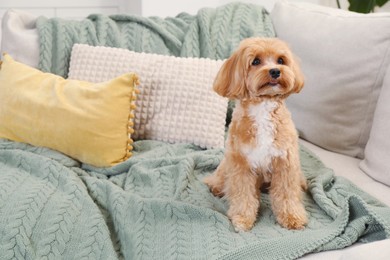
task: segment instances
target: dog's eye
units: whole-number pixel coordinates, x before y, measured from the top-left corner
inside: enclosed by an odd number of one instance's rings
[[[283,58],[278,58],[277,63],[283,65],[284,63],[284,62]]]
[[[260,65],[261,62],[259,58],[255,58],[252,62],[252,65],[255,66]]]

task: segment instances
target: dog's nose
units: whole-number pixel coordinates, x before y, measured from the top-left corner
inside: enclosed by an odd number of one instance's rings
[[[280,77],[280,73],[281,73],[279,69],[270,69],[269,72],[270,76],[274,79],[278,79],[276,78]]]

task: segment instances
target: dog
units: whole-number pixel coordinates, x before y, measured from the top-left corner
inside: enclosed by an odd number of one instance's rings
[[[304,77],[296,58],[286,43],[276,38],[247,38],[241,42],[237,50],[224,62],[215,79],[213,87],[214,91],[220,95],[236,101],[231,123],[225,145],[224,157],[214,173],[203,180],[215,196],[225,196],[230,204],[227,214],[236,231],[249,231],[255,224],[260,206],[260,197],[262,185],[269,183],[269,193],[273,212],[278,223],[286,229],[303,229],[308,221],[305,209],[302,200],[303,192],[307,187],[306,181],[300,167],[298,135],[289,112],[285,104],[285,100],[290,94],[300,92],[304,84]]]

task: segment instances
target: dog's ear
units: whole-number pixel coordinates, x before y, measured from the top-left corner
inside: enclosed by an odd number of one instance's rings
[[[242,98],[245,94],[247,90],[245,83],[245,79],[247,72],[245,61],[243,61],[239,51],[236,51],[224,62],[215,79],[214,82],[213,88],[215,92],[224,97],[231,99]]]
[[[292,91],[296,93],[299,93],[303,87],[304,85],[304,76],[299,64],[299,59],[294,54],[294,60],[292,65],[292,69],[295,75],[295,78],[294,87]]]

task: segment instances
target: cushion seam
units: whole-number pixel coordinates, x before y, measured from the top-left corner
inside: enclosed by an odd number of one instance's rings
[[[372,126],[372,124],[371,123],[371,127],[367,127],[367,125],[370,117],[370,111],[369,111],[372,106],[374,106],[374,112],[372,116],[373,118],[376,110],[376,105],[373,103],[377,103],[381,90],[383,86],[383,79],[382,81],[382,85],[379,86],[379,75],[381,75],[384,70],[387,70],[389,57],[390,45],[390,40],[388,40],[388,46],[383,59],[379,67],[378,73],[377,73],[375,81],[371,88],[371,93],[374,89],[379,88],[378,92],[379,92],[377,96],[375,97],[372,95],[368,102],[367,107],[364,118],[365,118],[363,126],[360,131],[360,132],[357,144],[359,147],[363,146],[363,152],[368,141],[368,139],[366,143],[364,143],[364,133],[365,133],[367,128],[368,128],[369,134],[370,134]],[[387,66],[383,65],[387,62]],[[364,155],[363,153],[363,157],[364,159]]]

